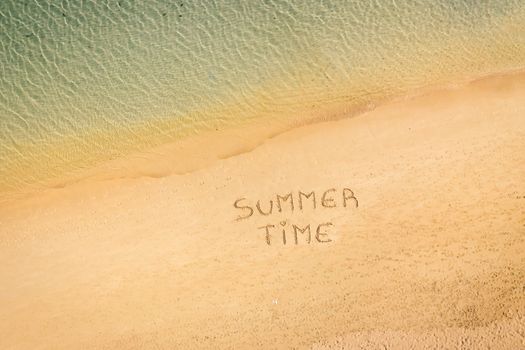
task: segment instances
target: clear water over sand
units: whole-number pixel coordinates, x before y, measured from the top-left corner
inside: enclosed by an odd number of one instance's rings
[[[189,134],[262,120],[286,128],[318,119],[339,117],[369,106],[377,101],[425,86],[473,78],[482,75],[524,68],[525,62],[525,3],[519,0],[493,2],[440,0],[398,1],[272,1],[259,3],[238,1],[106,1],[56,2],[7,0],[0,3],[0,59],[3,65],[0,80],[0,196],[99,162],[174,141]]]

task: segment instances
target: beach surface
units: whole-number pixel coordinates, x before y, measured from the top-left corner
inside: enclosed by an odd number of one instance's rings
[[[255,348],[376,349],[434,348],[525,349],[525,77],[523,73],[486,77],[477,81],[387,103],[371,111],[350,118],[302,126],[273,137],[256,147],[200,162],[197,170],[186,173],[145,171],[129,176],[91,177],[1,204],[0,216],[0,349],[76,349]],[[211,137],[202,147],[213,145]]]

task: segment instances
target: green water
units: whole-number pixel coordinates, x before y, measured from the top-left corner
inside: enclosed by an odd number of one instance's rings
[[[0,6],[0,195],[106,160],[175,140],[198,131],[265,119],[286,126],[292,126],[316,116],[305,111],[310,107],[320,110],[342,104],[350,111],[378,100],[423,86],[525,67],[525,2],[521,0],[495,1],[467,0],[309,1],[128,1],[84,1],[2,0]]]

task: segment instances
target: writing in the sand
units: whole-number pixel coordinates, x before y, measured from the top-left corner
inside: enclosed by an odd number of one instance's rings
[[[290,214],[294,212],[306,210],[322,210],[338,208],[357,208],[359,204],[357,198],[352,190],[348,188],[338,189],[334,188],[330,188],[321,192],[317,191],[293,191],[283,194],[274,194],[271,199],[251,201],[245,197],[241,197],[234,201],[233,206],[239,211],[235,221],[250,219],[255,216],[268,217],[280,213]],[[310,223],[291,223],[287,220],[280,220],[280,221],[257,227],[258,230],[263,236],[267,245],[278,244],[286,245],[289,244],[298,244],[302,242],[309,244],[313,242],[322,243],[327,243],[332,241],[330,234],[334,226],[332,222]]]

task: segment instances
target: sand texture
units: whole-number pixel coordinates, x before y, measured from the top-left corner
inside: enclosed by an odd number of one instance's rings
[[[525,349],[525,75],[516,74],[483,79],[462,87],[456,87],[390,103],[356,117],[297,128],[268,140],[254,150],[214,162],[192,173],[80,182],[42,192],[37,196],[4,204],[0,209],[0,349],[159,349],[220,348],[411,349],[428,348]]]

